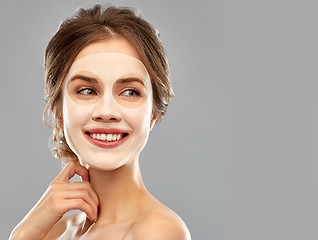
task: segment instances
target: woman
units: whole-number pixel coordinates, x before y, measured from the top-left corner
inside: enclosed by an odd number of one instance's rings
[[[170,99],[173,95],[169,80],[169,68],[164,50],[153,27],[130,9],[110,7],[105,9],[98,5],[90,9],[81,9],[71,18],[64,21],[48,45],[45,56],[46,84],[46,97],[47,105],[43,115],[52,110],[54,124],[53,134],[56,145],[53,150],[56,157],[68,161],[61,173],[55,178],[40,200],[12,232],[10,239],[148,239],[190,239],[190,234],[185,224],[176,214],[153,197],[143,185],[139,165],[139,154],[146,144],[149,133],[156,122],[160,121],[165,113]],[[68,182],[76,174],[82,177],[82,182]],[[80,209],[83,213],[63,215],[71,209]]]

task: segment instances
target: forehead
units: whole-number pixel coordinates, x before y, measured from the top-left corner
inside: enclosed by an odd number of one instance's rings
[[[143,80],[149,79],[148,73],[141,61],[131,56],[125,54],[114,52],[100,52],[94,54],[88,55],[77,60],[73,63],[66,77],[66,81],[70,78],[75,74],[82,71],[86,71],[91,72],[99,77],[104,80],[116,79],[121,76],[128,74],[136,74],[140,76]]]
[[[84,47],[79,53],[76,57],[74,61],[75,61],[83,57],[97,53],[104,52],[115,52],[120,53],[131,56],[137,59],[140,59],[136,50],[130,43],[129,41],[124,38],[118,37],[106,40],[102,40],[94,42]]]

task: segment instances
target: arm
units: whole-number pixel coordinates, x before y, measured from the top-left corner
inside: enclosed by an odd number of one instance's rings
[[[30,211],[20,223],[15,227],[10,236],[10,240],[30,239],[35,240],[43,240],[45,237],[66,212],[73,209],[79,209],[87,214],[91,221],[95,222],[97,219],[97,215],[98,197],[90,185],[89,181],[89,177],[87,169],[73,162],[70,162],[53,181],[48,188],[39,201]],[[76,174],[81,175],[83,182],[76,182],[70,183],[69,180]]]

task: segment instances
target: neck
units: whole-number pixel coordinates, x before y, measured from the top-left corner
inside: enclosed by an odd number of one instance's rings
[[[144,196],[147,192],[142,180],[140,172],[139,162],[138,158],[117,169],[109,171],[100,170],[93,168],[89,168],[90,181],[93,188],[99,198],[99,213],[98,222],[107,223],[124,221],[136,217],[138,209],[138,205],[140,198]]]

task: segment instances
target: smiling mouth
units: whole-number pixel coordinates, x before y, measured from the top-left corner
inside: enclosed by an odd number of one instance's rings
[[[92,138],[98,140],[106,142],[109,142],[118,141],[127,136],[129,134],[125,133],[113,134],[109,133],[107,134],[103,133],[99,133],[85,132],[88,135]]]
[[[99,147],[104,148],[114,148],[119,146],[127,140],[130,134],[124,131],[118,129],[108,128],[101,128],[99,129],[92,129],[86,130],[83,132],[86,139],[93,144]]]

